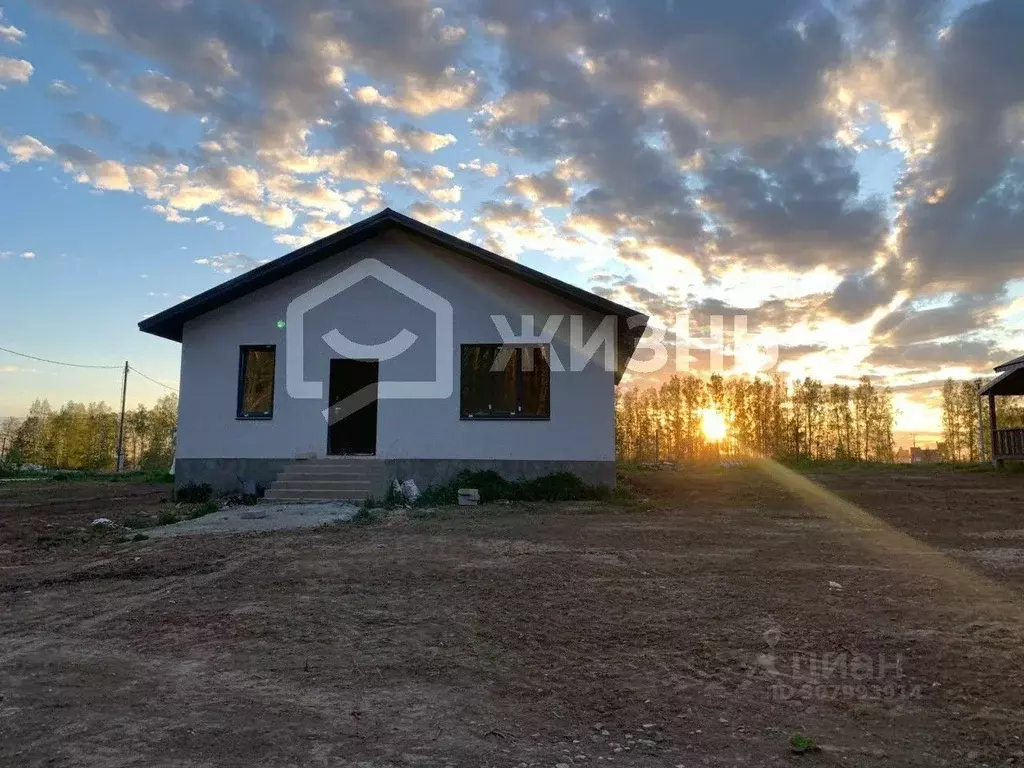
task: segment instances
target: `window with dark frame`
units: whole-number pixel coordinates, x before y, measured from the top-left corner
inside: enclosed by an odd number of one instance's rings
[[[464,344],[461,348],[461,399],[460,414],[462,419],[550,419],[550,371],[548,345],[534,345],[518,347],[506,347],[500,344]]]
[[[271,344],[261,346],[241,346],[240,352],[237,418],[242,419],[268,419],[273,416],[275,367],[276,359],[276,347]]]

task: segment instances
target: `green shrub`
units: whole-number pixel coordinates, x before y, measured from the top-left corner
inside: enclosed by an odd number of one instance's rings
[[[122,520],[122,525],[127,528],[136,530],[148,528],[152,526],[153,522],[151,519],[138,517],[130,517]]]
[[[164,510],[159,513],[157,517],[157,525],[167,525],[176,523],[180,521],[179,516],[174,511],[168,510]]]
[[[136,542],[144,541],[149,539],[149,536],[141,533],[136,533],[132,538],[131,536],[131,541]]]
[[[174,496],[175,501],[187,503],[204,503],[211,500],[213,496],[213,488],[208,484],[188,484],[176,490]]]
[[[215,501],[211,500],[191,508],[187,515],[189,519],[195,519],[220,511],[220,505]]]
[[[495,471],[487,470],[474,472],[466,471],[460,473],[448,484],[426,488],[417,500],[417,504],[423,506],[457,504],[459,488],[473,488],[479,490],[481,503],[503,500],[514,501],[570,501],[604,499],[611,494],[605,486],[590,485],[574,474],[566,472],[550,474],[530,480],[509,481]]]

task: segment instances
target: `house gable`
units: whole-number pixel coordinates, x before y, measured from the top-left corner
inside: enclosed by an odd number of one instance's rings
[[[185,323],[302,270],[319,263],[373,237],[393,230],[424,239],[434,245],[548,291],[572,303],[592,311],[616,317],[617,329],[618,363],[616,380],[620,379],[646,326],[647,317],[639,312],[505,258],[408,217],[389,208],[318,241],[250,271],[140,322],[140,331],[181,342]]]

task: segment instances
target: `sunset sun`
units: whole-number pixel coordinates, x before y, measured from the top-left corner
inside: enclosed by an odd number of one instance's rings
[[[727,434],[727,425],[725,420],[721,413],[712,408],[702,410],[701,425],[701,429],[706,439],[712,442],[718,442],[724,439]]]

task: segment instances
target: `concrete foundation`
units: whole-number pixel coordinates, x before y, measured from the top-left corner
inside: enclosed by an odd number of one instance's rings
[[[614,488],[616,480],[616,466],[614,461],[499,460],[439,459],[385,459],[388,481],[413,479],[420,489],[449,482],[460,472],[494,470],[509,480],[531,479],[555,473],[568,472],[591,484]]]
[[[192,459],[175,459],[175,489],[192,484],[209,484],[217,494],[242,493],[246,482],[253,482],[265,490],[270,487],[277,477],[294,460],[289,458],[267,459],[240,458],[236,459]]]
[[[570,472],[588,483],[615,488],[616,468],[614,461],[492,460],[446,459],[384,459],[385,475],[388,486],[394,478],[403,481],[412,478],[420,489],[449,482],[461,471],[478,471],[493,470],[510,480],[531,479],[559,472]],[[218,494],[241,493],[247,481],[267,490],[286,467],[295,461],[289,458],[259,459],[242,458],[236,459],[192,459],[175,460],[175,489],[191,484],[209,484]]]

